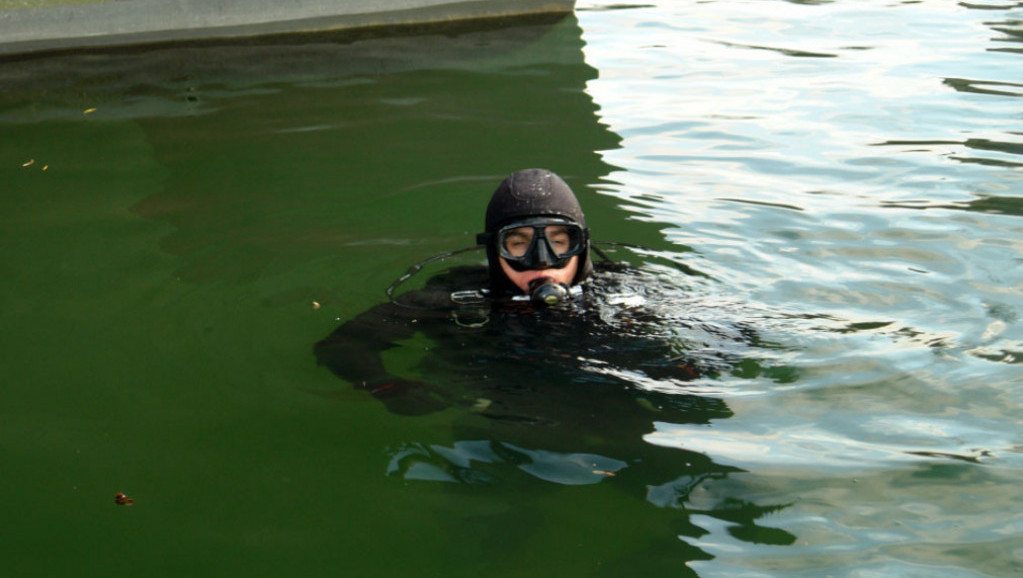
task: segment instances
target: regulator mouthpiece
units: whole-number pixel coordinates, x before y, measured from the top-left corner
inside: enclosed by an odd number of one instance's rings
[[[535,303],[540,303],[549,306],[557,305],[571,298],[570,289],[564,284],[558,283],[553,279],[549,277],[543,277],[534,280],[529,284],[531,301]]]

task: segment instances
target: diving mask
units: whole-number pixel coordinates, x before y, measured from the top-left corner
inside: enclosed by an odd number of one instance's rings
[[[559,269],[565,267],[573,256],[581,254],[586,249],[588,234],[588,230],[566,219],[547,217],[537,217],[513,222],[501,228],[495,233],[483,233],[477,236],[478,243],[483,244],[495,243],[498,255],[506,261],[515,271],[538,270],[551,268]]]

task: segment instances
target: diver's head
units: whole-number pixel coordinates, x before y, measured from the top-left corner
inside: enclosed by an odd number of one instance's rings
[[[589,253],[589,234],[581,207],[570,187],[557,174],[541,169],[527,169],[513,173],[502,182],[491,198],[486,213],[485,232],[477,236],[477,242],[486,246],[492,287],[496,292],[530,293],[543,278],[549,282],[571,286],[584,280],[592,271]]]

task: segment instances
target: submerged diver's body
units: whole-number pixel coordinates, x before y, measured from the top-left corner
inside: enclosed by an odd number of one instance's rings
[[[487,252],[488,266],[455,268],[430,279],[424,288],[408,293],[357,316],[315,346],[318,361],[355,386],[369,391],[395,413],[416,415],[454,406],[488,419],[493,427],[535,425],[541,430],[564,427],[576,437],[580,429],[598,436],[612,426],[620,432],[646,433],[654,420],[701,422],[731,414],[720,400],[684,395],[677,383],[694,379],[699,374],[676,339],[640,307],[614,305],[613,300],[629,289],[634,270],[612,263],[591,261],[589,235],[580,206],[566,183],[549,171],[530,170],[514,173],[499,186],[487,207],[486,232],[477,237]],[[384,364],[383,352],[417,336],[429,342],[420,345],[425,354],[418,364],[428,380],[391,374]],[[535,431],[548,444],[559,437]]]

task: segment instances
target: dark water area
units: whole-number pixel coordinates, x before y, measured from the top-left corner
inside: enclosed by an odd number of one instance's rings
[[[1021,242],[1018,5],[870,2],[666,2],[631,6],[583,3],[574,17],[485,30],[257,45],[185,46],[130,52],[68,54],[0,63],[0,351],[6,376],[0,389],[4,566],[11,575],[393,575],[1006,576],[1023,571],[1020,471]],[[451,404],[409,416],[318,364],[313,345],[386,300],[385,289],[415,262],[475,243],[489,195],[508,172],[537,165],[559,172],[577,192],[596,240],[632,242],[645,248],[607,247],[639,272],[607,281],[588,333],[578,333],[573,316],[514,316],[466,331],[446,320],[382,353],[389,372],[432,384]],[[433,263],[401,288],[414,290],[450,263]],[[467,252],[449,264],[475,262]]]

